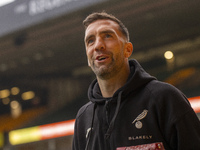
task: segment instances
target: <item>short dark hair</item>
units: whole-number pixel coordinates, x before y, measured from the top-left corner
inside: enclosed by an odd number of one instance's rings
[[[119,29],[122,33],[127,39],[129,42],[130,38],[129,40],[129,34],[128,30],[122,22],[114,16],[105,12],[95,12],[87,16],[85,20],[84,19],[83,24],[85,28],[86,29],[89,25],[95,21],[100,20],[106,19],[111,20],[115,22],[119,25]]]

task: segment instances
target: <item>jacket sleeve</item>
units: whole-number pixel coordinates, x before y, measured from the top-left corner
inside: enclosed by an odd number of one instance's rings
[[[87,108],[91,103],[90,102],[80,108],[77,114],[75,123],[74,128],[74,133],[72,145],[72,150],[83,150],[85,148],[86,142],[86,132],[88,125],[90,122],[89,120],[88,122],[88,117],[85,116],[84,113],[85,112]],[[90,115],[90,112],[89,113]]]
[[[160,94],[156,93],[157,97],[159,99],[157,107],[158,106],[160,108],[157,108],[158,112],[157,111],[160,128],[166,141],[169,145],[168,145],[171,149],[178,150],[200,150],[200,121],[191,106],[189,102],[183,93],[179,90],[171,85],[161,84],[163,88],[159,87],[159,93]]]
[[[191,110],[176,122],[175,126],[176,130],[178,144],[177,147],[178,150],[184,150],[182,149],[189,150],[200,150],[200,122],[193,110]]]
[[[74,132],[73,141],[72,146],[72,150],[79,150],[78,145],[78,141],[77,128],[77,121],[75,121]]]
[[[170,145],[173,149],[180,150],[200,150],[200,122],[197,116],[191,106],[186,103],[182,102],[182,103],[183,104],[179,103],[177,105],[172,112],[173,112],[171,116],[170,114],[169,120],[170,119],[169,128],[166,130],[165,135],[169,133],[170,137],[169,139]]]

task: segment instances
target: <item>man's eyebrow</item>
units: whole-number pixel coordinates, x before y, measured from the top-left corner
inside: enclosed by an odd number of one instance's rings
[[[115,32],[111,30],[107,29],[108,30],[104,30],[99,33],[102,34],[108,34],[106,33],[114,34]],[[85,37],[85,42],[86,42],[91,38],[95,36],[95,35],[92,34]]]
[[[104,30],[100,32],[100,34],[102,33],[106,34],[104,33],[113,33],[111,34],[116,33],[114,31],[107,29],[109,30]]]

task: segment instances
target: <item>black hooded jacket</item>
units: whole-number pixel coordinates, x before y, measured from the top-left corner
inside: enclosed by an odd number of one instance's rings
[[[80,109],[77,115],[75,125],[75,130],[73,142],[73,150],[116,150],[116,148],[121,147],[132,146],[158,142],[162,142],[166,150],[200,150],[200,122],[185,96],[177,89],[171,85],[159,81],[145,72],[136,60],[129,61],[131,72],[130,76],[126,84],[115,92],[112,98],[103,98],[96,79],[91,84],[88,91],[89,102]]]

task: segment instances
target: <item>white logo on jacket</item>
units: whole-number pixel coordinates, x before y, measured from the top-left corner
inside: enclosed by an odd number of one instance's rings
[[[87,129],[86,138],[87,138],[89,134],[89,133],[91,130],[91,128],[89,128]]]
[[[142,113],[138,115],[134,121],[131,123],[134,124],[135,122],[135,126],[137,129],[141,129],[143,125],[141,121],[139,121],[143,119],[147,116],[148,110],[144,109]]]

